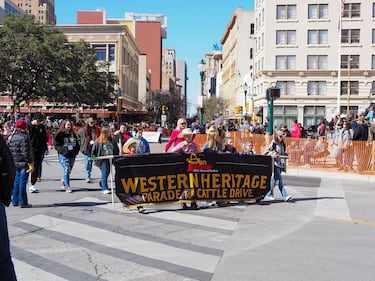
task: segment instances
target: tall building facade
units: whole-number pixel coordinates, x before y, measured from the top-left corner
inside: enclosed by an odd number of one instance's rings
[[[0,0],[0,24],[2,23],[4,19],[7,14],[22,14],[25,12],[17,6],[12,0]]]
[[[179,87],[180,97],[182,101],[182,106],[181,115],[184,116],[189,116],[188,107],[187,86],[187,82],[188,78],[187,73],[187,66],[186,61],[182,60],[177,60],[176,63],[176,85],[178,89]]]
[[[132,30],[137,43],[141,50],[141,52],[147,55],[147,68],[151,70],[151,91],[156,90],[160,90],[162,85],[162,40],[166,38],[167,18],[161,14],[147,14],[125,13],[125,20],[132,22]]]
[[[266,96],[266,88],[277,85],[281,90],[281,98],[275,100],[273,109],[274,125],[278,126],[282,123],[291,124],[291,120],[296,119],[305,126],[316,125],[324,118],[328,119],[340,113],[360,114],[371,102],[374,87],[375,61],[375,2],[366,0],[326,1],[309,0],[305,1],[261,0],[255,0],[255,57],[253,66],[254,74],[254,95],[256,108],[266,116],[268,111]]]
[[[143,57],[140,61],[141,54],[140,50],[127,26],[116,24],[81,24],[77,25],[59,25],[56,27],[66,35],[69,42],[75,42],[83,40],[91,45],[96,55],[97,61],[110,61],[110,66],[109,71],[118,76],[117,96],[113,98],[115,103],[121,104],[124,115],[133,115],[142,110],[143,106],[140,101],[139,94],[139,72],[142,67],[145,69],[145,60]]]
[[[222,98],[225,105],[224,117],[234,118],[236,105],[245,107],[246,100],[242,85],[249,85],[249,78],[252,74],[253,57],[254,13],[253,11],[246,11],[239,7],[233,14],[220,41],[222,45]]]
[[[55,1],[53,0],[13,0],[14,3],[20,8],[25,11],[26,14],[30,14],[35,16],[36,20],[37,20],[42,23],[51,24],[55,25],[56,23],[55,6]]]

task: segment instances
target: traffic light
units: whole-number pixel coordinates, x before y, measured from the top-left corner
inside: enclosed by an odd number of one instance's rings
[[[249,102],[246,102],[245,111],[246,113],[249,112]]]
[[[162,114],[165,115],[166,113],[166,106],[164,105],[162,105]]]
[[[280,98],[280,89],[278,88],[269,88],[267,89],[268,93],[268,97],[273,99],[278,98]]]
[[[240,106],[236,106],[235,108],[235,112],[236,114],[240,114],[241,110],[241,107]]]

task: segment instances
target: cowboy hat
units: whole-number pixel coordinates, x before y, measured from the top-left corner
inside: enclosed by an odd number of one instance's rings
[[[190,128],[186,128],[184,129],[178,134],[178,138],[183,138],[185,136],[189,135],[193,135],[193,133],[191,129]]]
[[[213,134],[217,133],[217,128],[215,126],[211,126],[206,132],[206,134]]]
[[[129,138],[123,146],[123,152],[125,153],[129,153],[129,147],[134,144],[138,145],[137,144],[139,143],[139,140],[138,139],[130,138],[130,140]]]

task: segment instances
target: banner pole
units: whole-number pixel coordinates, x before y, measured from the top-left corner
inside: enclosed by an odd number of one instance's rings
[[[113,157],[109,159],[110,165],[110,178],[111,194],[112,205],[113,209],[115,207],[114,200],[114,195],[113,180],[112,167],[112,163]]]

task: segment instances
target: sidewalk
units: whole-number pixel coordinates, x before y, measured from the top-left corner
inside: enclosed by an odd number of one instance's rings
[[[340,179],[344,179],[357,180],[375,182],[375,175],[367,174],[361,174],[354,172],[339,172],[331,169],[302,167],[293,167],[288,166],[287,169],[287,175],[297,176],[320,177]]]

